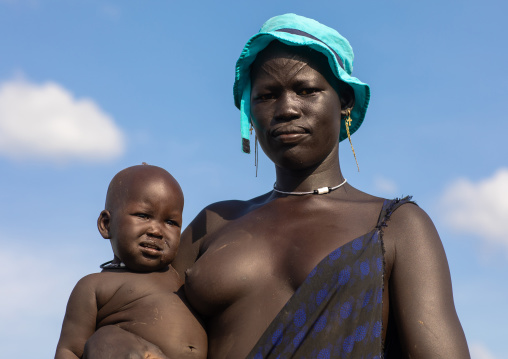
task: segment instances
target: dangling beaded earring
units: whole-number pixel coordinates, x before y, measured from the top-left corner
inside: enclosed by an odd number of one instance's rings
[[[356,156],[351,140],[349,126],[350,128],[352,120],[351,117],[351,109],[347,109],[346,112],[345,124],[348,137],[350,143],[354,156],[356,164],[357,164],[358,172],[360,171],[359,168],[358,162]]]
[[[258,141],[256,133],[255,135],[255,158],[254,156],[255,162],[256,172],[256,176],[257,178],[258,168]],[[251,125],[249,131],[250,131],[250,135],[252,135],[253,129],[254,129],[251,121]]]
[[[258,170],[258,142],[257,135],[255,135],[255,162],[256,172],[256,176],[257,178]]]

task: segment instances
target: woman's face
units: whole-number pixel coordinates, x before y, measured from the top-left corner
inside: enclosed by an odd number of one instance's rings
[[[341,103],[338,94],[326,78],[334,79],[326,59],[303,49],[298,49],[277,43],[273,43],[260,53],[252,66],[251,75],[252,88],[251,93],[251,116],[260,145],[268,157],[279,167],[290,169],[302,169],[317,165],[331,155],[337,155],[340,126]]]

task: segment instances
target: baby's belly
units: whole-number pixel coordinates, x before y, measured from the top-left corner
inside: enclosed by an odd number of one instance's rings
[[[104,317],[97,325],[97,329],[106,325],[115,325],[144,339],[158,346],[167,357],[174,358],[206,358],[207,346],[207,340],[206,333],[202,325],[185,304],[175,293],[169,293],[165,295],[157,294],[143,297],[127,303],[119,310]]]

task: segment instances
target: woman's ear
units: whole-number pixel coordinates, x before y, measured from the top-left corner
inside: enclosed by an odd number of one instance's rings
[[[103,210],[100,214],[97,221],[97,226],[99,231],[103,238],[108,239],[110,239],[110,229],[111,215],[109,211],[107,210]]]
[[[355,102],[355,97],[354,92],[351,86],[345,83],[341,82],[339,82],[340,96],[339,94],[341,105],[341,114],[345,116],[347,109],[352,110],[354,106]]]

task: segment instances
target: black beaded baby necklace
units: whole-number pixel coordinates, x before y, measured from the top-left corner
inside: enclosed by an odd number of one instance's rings
[[[103,269],[121,269],[126,267],[126,265],[122,262],[117,263],[113,263],[114,261],[115,260],[111,260],[100,265],[100,268]]]
[[[283,194],[292,195],[299,195],[316,194],[320,195],[329,193],[339,188],[344,185],[347,181],[347,179],[344,179],[344,181],[338,185],[334,187],[324,187],[318,188],[312,191],[302,192],[290,192],[282,191],[277,189],[276,186],[277,183],[274,183],[273,191]]]

